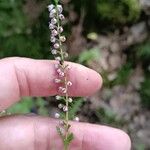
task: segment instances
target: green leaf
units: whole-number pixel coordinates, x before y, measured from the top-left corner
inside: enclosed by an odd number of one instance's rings
[[[64,140],[64,146],[67,147],[68,147],[71,142],[72,141],[74,137],[73,133],[69,133],[67,139]]]
[[[79,99],[75,99],[71,105],[71,108],[69,110],[69,119],[71,120],[75,118],[73,117],[75,117],[77,113],[80,109],[84,101],[83,100],[78,98]]]

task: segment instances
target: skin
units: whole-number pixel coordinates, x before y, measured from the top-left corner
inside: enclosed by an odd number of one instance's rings
[[[46,60],[36,60],[25,58],[7,58],[0,60],[0,111],[4,110],[20,100],[21,97],[26,96],[51,96],[57,94],[57,85],[53,82],[57,75],[53,64],[57,62]],[[56,131],[56,126],[58,123],[58,121],[54,119],[32,115],[26,115],[22,116],[16,115],[18,116],[9,116],[0,118],[0,150],[63,150],[63,145]],[[70,148],[72,150],[130,150],[131,144],[129,136],[122,130],[104,126],[85,123],[79,123],[71,122],[72,126],[71,129],[75,137],[73,142],[71,143]],[[74,96],[87,96],[91,95],[97,91],[101,87],[102,83],[102,79],[98,73],[81,65],[67,62],[71,67],[68,74],[69,75],[69,79],[73,82],[73,86],[69,89],[69,95]]]

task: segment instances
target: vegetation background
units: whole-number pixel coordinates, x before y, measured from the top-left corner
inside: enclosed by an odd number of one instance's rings
[[[82,121],[87,121],[93,123],[110,125],[112,126],[121,128],[129,133],[132,139],[133,146],[133,150],[150,150],[150,29],[150,0],[97,0],[93,1],[89,0],[61,0],[64,5],[66,18],[65,27],[65,33],[68,38],[66,46],[71,57],[69,60],[79,63],[94,69],[100,73],[103,77],[104,83],[103,88],[96,94],[91,97],[82,99],[80,98],[72,104],[71,118],[77,113]],[[50,35],[48,27],[48,16],[47,5],[51,2],[48,0],[0,0],[0,58],[15,56],[27,57],[39,59],[52,59],[50,52],[50,44],[49,39]],[[15,105],[7,111],[11,113],[27,113],[31,112],[43,115],[49,115],[53,116],[57,109],[57,104],[54,98],[32,98],[28,97],[23,99],[20,103]],[[78,108],[82,107],[82,111]]]

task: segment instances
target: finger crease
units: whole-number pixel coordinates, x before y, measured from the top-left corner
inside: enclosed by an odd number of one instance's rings
[[[16,77],[18,87],[19,93],[19,95],[20,99],[22,95],[20,94],[22,93],[21,90],[22,92],[21,87],[19,83],[19,77],[17,71],[17,69],[14,63],[14,69]]]
[[[19,91],[19,95],[20,97],[25,96],[30,96],[31,92],[31,89],[28,77],[26,73],[26,71],[23,71],[25,70],[19,68],[14,64],[15,75],[16,75],[18,85]],[[23,85],[21,84],[23,81],[24,84]]]
[[[25,71],[24,72],[25,77],[27,88],[27,95],[30,96],[31,94],[31,89],[28,76],[27,75]]]
[[[84,150],[83,147],[84,149],[84,145],[85,135],[84,132],[82,136],[81,146],[81,150]]]
[[[36,126],[36,122],[34,122],[33,124],[33,128],[34,134],[33,132],[34,136],[33,147],[34,150],[38,150],[36,148],[36,131],[37,133],[36,129],[37,127]]]

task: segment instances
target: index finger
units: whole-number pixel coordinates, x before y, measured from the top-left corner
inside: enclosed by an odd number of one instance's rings
[[[2,110],[8,107],[19,100],[21,97],[26,96],[50,96],[58,94],[58,86],[55,82],[54,84],[54,79],[57,78],[56,68],[55,70],[54,64],[56,64],[56,61],[42,60],[36,60],[25,58],[9,58],[7,59],[2,59],[0,62],[0,110]],[[101,86],[102,82],[100,75],[96,72],[81,65],[73,63],[67,62],[66,63],[70,65],[71,69],[69,71],[69,80],[73,83],[72,87],[70,87],[69,91],[69,95],[74,96],[87,96],[92,94],[98,90]]]

